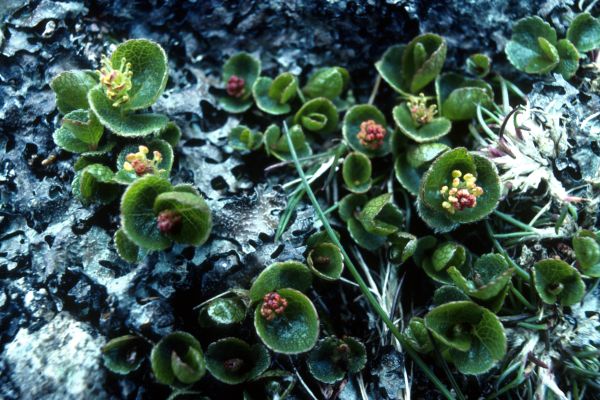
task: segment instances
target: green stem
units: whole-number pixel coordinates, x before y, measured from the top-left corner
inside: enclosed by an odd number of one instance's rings
[[[308,196],[320,220],[333,243],[340,248],[344,258],[345,264],[365,297],[384,323],[400,343],[406,352],[421,369],[444,396],[448,400],[454,399],[453,395],[429,368],[416,352],[409,345],[393,322],[383,309],[371,292],[344,248],[338,239],[320,205],[307,181],[301,165],[298,160],[286,123],[284,122],[284,131],[296,169],[302,181]]]
[[[494,238],[498,239],[513,238],[518,238],[530,236],[538,236],[534,233],[530,232],[510,232],[512,233],[499,234],[495,234]]]
[[[497,210],[496,209],[493,213],[500,218],[509,223],[526,231],[533,232],[537,234],[538,233],[536,229],[518,220],[507,214],[501,212]]]
[[[507,261],[515,270],[518,275],[523,279],[528,282],[529,282],[531,278],[528,272],[523,269],[515,263],[498,241],[495,239],[495,235],[488,221],[485,221],[485,224],[488,235],[494,247],[498,252],[504,256]]]
[[[306,103],[306,100],[304,95],[299,87],[296,88],[297,94],[298,96],[302,103],[302,104]]]
[[[336,210],[339,206],[339,202],[325,210],[324,213],[326,215]]]
[[[512,294],[524,305],[531,311],[535,311],[536,309],[513,285],[511,289]]]

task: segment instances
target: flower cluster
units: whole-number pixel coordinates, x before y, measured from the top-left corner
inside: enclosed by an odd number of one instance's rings
[[[129,101],[129,97],[128,93],[132,86],[132,79],[131,63],[126,62],[126,58],[122,58],[120,69],[114,69],[112,65],[112,61],[103,54],[101,61],[102,67],[98,72],[101,84],[105,87],[107,96],[113,103],[113,107],[117,107]]]
[[[427,100],[424,94],[420,93],[419,97],[412,97],[408,100],[407,104],[412,118],[414,123],[418,126],[424,125],[432,121],[434,117],[437,113],[437,106],[433,105],[427,106]]]
[[[181,215],[175,211],[171,210],[163,210],[158,214],[157,219],[157,227],[161,233],[175,233],[181,226]]]
[[[134,171],[138,177],[151,173],[157,173],[159,170],[158,165],[162,160],[162,154],[158,151],[154,151],[152,160],[147,158],[149,151],[148,147],[141,145],[140,144],[138,153],[131,153],[127,154],[123,167],[127,171]]]
[[[232,359],[228,359],[223,362],[223,367],[228,371],[232,372],[236,372],[240,370],[244,365],[244,360],[240,358],[230,358]]]
[[[383,145],[386,134],[386,129],[381,125],[377,123],[373,120],[367,120],[362,122],[360,126],[360,130],[356,137],[359,139],[361,145],[369,149],[373,150],[377,150]]]
[[[476,185],[477,178],[472,174],[468,173],[463,176],[462,172],[458,170],[454,170],[452,173],[452,181],[451,188],[445,185],[441,188],[440,192],[444,199],[441,206],[453,215],[457,211],[461,211],[467,208],[473,208],[477,206],[477,198],[483,194],[484,192],[482,188]]]
[[[261,315],[267,320],[271,321],[278,315],[282,314],[285,310],[288,304],[287,300],[277,293],[271,292],[266,294],[263,298],[263,303],[260,310]]]
[[[242,97],[244,95],[245,87],[245,80],[237,75],[232,75],[229,79],[226,86],[227,94],[233,97],[238,98]]]

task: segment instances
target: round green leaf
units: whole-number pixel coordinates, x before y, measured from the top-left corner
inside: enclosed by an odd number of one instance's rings
[[[298,111],[294,117],[293,123],[302,125],[306,129],[312,132],[324,135],[330,134],[337,128],[337,124],[339,120],[339,115],[333,103],[328,99],[324,97],[318,97],[306,102]]]
[[[261,272],[253,283],[250,289],[249,296],[252,302],[260,301],[267,293],[275,291],[282,288],[292,288],[301,291],[305,291],[312,285],[312,275],[310,270],[305,264],[295,261],[288,261],[284,262],[277,262],[270,265]]]
[[[157,216],[161,211],[168,210],[174,211],[181,216],[181,227],[176,231],[164,235],[177,242],[183,244],[198,246],[206,242],[210,234],[212,227],[212,213],[203,197],[192,193],[171,191],[158,194],[154,202],[154,212]]]
[[[267,129],[264,134],[265,149],[267,153],[283,161],[288,161],[292,159],[291,153],[289,147],[286,137],[282,133],[280,129],[277,125],[272,124]],[[308,144],[304,133],[300,125],[294,125],[289,130],[290,137],[298,157],[301,158],[306,157],[312,154],[312,151]]]
[[[435,290],[433,297],[432,302],[435,306],[451,302],[458,301],[466,301],[470,300],[468,296],[461,290],[455,286],[451,285],[444,285]]]
[[[131,137],[140,136],[145,136],[154,132],[158,132],[166,127],[169,121],[167,117],[163,115],[150,113],[140,114],[130,113],[119,107],[113,107],[111,102],[104,93],[101,86],[97,86],[88,92],[88,100],[93,111],[98,117],[101,123],[115,134],[119,136]]]
[[[126,63],[131,63],[132,79],[132,87],[128,92],[130,99],[122,107],[129,110],[137,110],[147,108],[154,104],[163,92],[166,86],[168,78],[168,69],[166,53],[160,45],[147,39],[132,39],[120,44],[113,53],[111,57],[113,68],[120,69],[124,58]]]
[[[477,105],[488,106],[493,102],[493,91],[490,85],[484,81],[479,79],[468,79],[460,75],[453,73],[447,73],[439,76],[436,80],[436,91],[440,107],[440,114],[445,117],[453,121],[468,120],[476,116]]]
[[[308,355],[307,362],[310,373],[318,380],[325,383],[332,384],[344,378],[347,372],[355,373],[364,368],[367,359],[365,346],[357,339],[350,337],[346,337],[339,339],[334,336],[330,336],[321,339]]]
[[[486,55],[481,53],[477,53],[469,56],[466,62],[466,69],[468,73],[476,76],[480,78],[483,78],[489,74],[491,66],[491,61],[490,57]]]
[[[160,131],[159,130],[157,137],[165,141],[170,144],[172,148],[176,147],[180,140],[182,135],[182,133],[180,129],[175,122],[171,121]]]
[[[338,213],[341,219],[345,222],[356,218],[368,200],[367,196],[363,194],[349,194],[340,200],[338,209]]]
[[[416,236],[406,232],[396,232],[389,236],[388,239],[390,243],[389,254],[389,260],[393,263],[399,265],[403,263],[411,257],[414,253],[417,247],[417,240]]]
[[[315,308],[312,302],[302,293],[294,289],[280,289],[276,291],[287,300],[287,306],[282,314],[269,321],[261,315],[261,304],[258,304],[255,311],[254,323],[257,334],[268,348],[278,353],[289,354],[297,354],[306,352],[313,348],[318,338],[319,332],[319,319]]]
[[[546,22],[537,16],[532,16],[521,19],[515,23],[510,41],[506,45],[505,52],[510,62],[518,69],[524,72],[534,74],[542,74],[552,71],[558,63],[558,54],[555,48],[553,49],[557,42],[557,38],[556,31]]]
[[[567,39],[562,39],[558,41],[558,42],[556,47],[560,58],[560,60],[556,68],[556,72],[560,73],[565,79],[569,79],[576,73],[579,66],[579,53],[575,46]]]
[[[138,246],[132,241],[129,238],[126,234],[122,229],[118,229],[115,233],[114,238],[114,242],[116,250],[119,256],[124,260],[130,263],[138,263],[140,255],[140,250]]]
[[[154,210],[155,201],[159,194],[171,191],[173,186],[165,179],[157,176],[148,175],[138,179],[128,187],[123,196],[121,202],[121,218],[122,228],[130,239],[140,247],[150,250],[161,250],[166,248],[171,244],[171,240],[160,232],[157,226],[157,215]]]
[[[263,137],[261,133],[256,131],[252,130],[246,126],[242,125],[238,125],[231,130],[228,136],[229,145],[234,149],[239,151],[254,150],[258,149],[262,145]]]
[[[434,350],[434,346],[426,327],[422,318],[412,317],[403,333],[404,338],[406,339],[413,349],[420,353],[428,353]]]
[[[419,143],[425,143],[435,141],[444,136],[450,131],[452,125],[449,119],[443,117],[435,118],[429,123],[422,125],[417,125],[413,119],[406,103],[404,103],[393,108],[393,117],[396,125],[404,135]]]
[[[310,236],[306,241],[306,246],[308,250],[310,250],[319,245],[325,243],[333,243],[328,234],[326,230],[322,230],[315,233]],[[332,230],[339,241],[340,239],[340,234],[336,230]]]
[[[482,219],[491,213],[496,207],[501,194],[501,186],[495,165],[486,158],[469,152],[464,148],[456,148],[441,155],[433,162],[423,177],[420,188],[417,206],[420,215],[429,226],[441,232],[452,230],[457,224],[474,222]],[[477,198],[477,205],[451,214],[442,207],[443,198],[439,190],[450,183],[452,170],[460,170],[463,174],[472,173],[477,179],[477,185],[484,189],[484,193]]]
[[[106,368],[115,373],[125,375],[138,369],[143,362],[146,344],[141,338],[131,335],[124,335],[110,340],[102,349],[102,357]]]
[[[272,79],[265,77],[259,77],[254,83],[252,87],[252,93],[257,106],[260,110],[268,114],[275,115],[280,115],[288,113],[291,111],[290,105],[286,103],[281,103],[279,99],[270,96],[269,91],[273,83]]]
[[[534,281],[536,290],[543,301],[548,304],[553,304],[557,302],[564,306],[571,306],[581,301],[585,293],[585,286],[578,271],[562,260],[551,259],[548,259],[537,262],[534,266]]]
[[[316,276],[327,281],[334,281],[340,278],[344,268],[343,256],[339,248],[335,244],[329,243],[322,243],[315,246],[309,253],[307,257],[307,263],[309,267]]]
[[[319,69],[309,77],[309,79],[306,85],[303,89],[305,95],[310,98],[324,97],[332,100],[337,97],[340,96],[344,88],[344,77],[339,69],[335,67],[325,67]]]
[[[402,69],[406,87],[410,93],[416,93],[436,78],[442,69],[446,58],[447,46],[445,41],[441,36],[431,33],[427,33],[414,38],[405,48],[402,55]]]
[[[74,153],[84,153],[89,151],[93,149],[91,145],[84,142],[75,137],[72,131],[64,127],[62,127],[54,131],[53,136],[53,140],[56,145],[57,146],[67,151]]]
[[[265,347],[259,344],[251,346],[242,340],[232,337],[228,337],[210,344],[206,353],[206,366],[208,370],[216,379],[227,384],[233,385],[241,383],[247,380],[255,378],[267,370],[270,364],[270,357],[268,352]]]
[[[239,52],[228,59],[223,66],[222,77],[223,82],[227,83],[231,77],[235,75],[240,78],[244,79],[244,92],[242,97],[238,99],[228,96],[229,99],[242,100],[248,99],[251,95],[251,90],[261,71],[261,64],[259,60],[245,52]]]
[[[58,75],[50,82],[50,86],[55,93],[56,97],[56,103],[59,110],[63,115],[79,109],[89,109],[88,99],[87,95],[90,90],[98,84],[98,75],[93,71],[85,70],[64,71]]]
[[[422,175],[426,172],[432,161],[445,151],[449,149],[447,145],[440,143],[428,143],[415,146],[410,146],[398,154],[395,159],[394,168],[396,178],[401,185],[412,194],[416,196],[418,193]],[[396,131],[393,136],[399,135]]]
[[[114,182],[114,172],[107,167],[101,164],[92,164],[87,166],[81,171],[79,181],[79,194],[82,199],[87,202],[95,201],[106,204],[111,202],[116,199],[119,194],[118,186]]]
[[[73,135],[76,138],[80,141],[89,145],[89,150],[95,150],[103,134],[103,128],[98,119],[93,113],[88,110],[79,109],[79,110],[72,111],[65,115],[62,120],[63,128],[68,129]]]
[[[246,308],[243,302],[238,298],[225,298],[218,298],[210,302],[200,309],[198,320],[201,327],[225,327],[240,323],[245,319],[246,313]]]
[[[343,161],[342,173],[343,179],[346,186],[352,193],[365,193],[370,189],[372,181],[371,176],[372,167],[370,159],[362,153],[358,152],[350,152]]]
[[[205,373],[205,362],[200,344],[191,334],[184,332],[174,332],[161,339],[154,347],[151,353],[151,360],[152,370],[157,380],[161,383],[176,387],[182,387],[195,382],[202,378]]]
[[[456,301],[443,304],[430,311],[424,318],[425,324],[436,340],[450,347],[448,354],[450,359],[462,374],[480,374],[486,372],[494,366],[496,362],[502,359],[506,353],[506,337],[502,325],[497,317],[490,311],[469,301]]]
[[[403,89],[405,86],[405,78],[403,74],[402,63],[403,55],[406,45],[395,45],[388,48],[380,60],[375,65],[376,68],[381,77],[395,90],[400,93],[403,93]]]
[[[597,236],[594,232],[586,230],[581,230],[573,237],[572,242],[578,264],[581,271],[586,275],[593,277],[600,277],[600,245]]]
[[[229,113],[235,114],[242,113],[250,109],[253,104],[253,97],[243,98],[237,98],[229,96],[219,97],[218,101],[222,109]]]
[[[342,129],[343,135],[350,147],[356,151],[361,152],[370,157],[381,157],[387,155],[391,150],[390,140],[391,132],[387,126],[385,117],[381,111],[374,106],[367,104],[352,106],[345,115]],[[361,124],[367,120],[372,120],[383,127],[386,131],[383,144],[376,150],[365,147],[360,142],[357,136],[361,130]]]
[[[589,13],[585,12],[577,15],[571,23],[567,31],[567,39],[574,44],[578,51],[585,53],[600,48],[600,22]]]
[[[438,246],[431,256],[423,258],[421,266],[428,276],[436,282],[447,284],[452,283],[452,279],[449,275],[449,268],[454,266],[464,273],[468,271],[467,255],[465,247],[455,242],[447,242]]]
[[[373,252],[383,246],[386,241],[386,237],[384,236],[377,235],[367,232],[362,224],[356,218],[352,218],[347,221],[347,228],[350,235],[353,240],[361,247],[368,250]]]
[[[128,171],[124,169],[127,155],[131,153],[138,153],[140,144],[148,147],[149,151],[148,155],[150,159],[153,159],[153,152],[157,151],[161,153],[162,158],[161,162],[157,165],[158,170],[156,175],[167,178],[171,170],[174,159],[173,149],[169,143],[160,139],[154,139],[146,143],[130,144],[123,147],[117,156],[116,167],[118,171],[115,177],[115,181],[124,185],[128,185],[140,177],[133,171]]]

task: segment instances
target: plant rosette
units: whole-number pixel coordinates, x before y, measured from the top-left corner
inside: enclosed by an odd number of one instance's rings
[[[363,208],[368,203],[368,197],[363,194],[349,194],[340,200],[340,205],[338,209],[338,213],[340,217],[346,224],[349,233],[352,239],[361,247],[370,251],[375,251],[381,247],[386,242],[386,237],[370,233],[366,230],[358,218],[361,213]]]
[[[274,80],[267,77],[259,77],[254,83],[252,87],[252,93],[257,106],[262,111],[271,115],[280,115],[289,113],[291,110],[290,101],[296,95],[298,84],[297,78],[288,72],[280,75]]]
[[[431,105],[427,106],[427,101],[424,95],[413,97],[407,102],[394,107],[393,112],[393,117],[397,127],[403,134],[418,143],[426,143],[436,141],[449,133],[452,125],[449,119],[442,117],[434,117],[437,113],[437,105]]]
[[[466,248],[461,244],[454,242],[447,242],[437,246],[430,256],[426,256],[422,259],[421,266],[428,276],[436,282],[448,284],[453,282],[448,270],[452,267],[456,268],[459,272],[467,273],[469,270],[468,254]]]
[[[456,121],[469,120],[475,117],[478,105],[485,107],[489,106],[493,103],[494,96],[492,88],[488,83],[480,79],[473,79],[467,78],[455,73],[446,73],[438,76],[435,83],[436,92],[438,99],[439,111],[442,116],[452,121]]]
[[[135,111],[145,109],[153,105],[165,89],[168,77],[168,68],[166,54],[160,45],[145,39],[133,39],[120,44],[109,58],[103,57],[102,66],[98,72],[100,83],[87,93],[89,105],[102,124],[116,135],[128,137],[145,136],[165,129],[169,121],[167,117],[163,115],[148,113],[135,113]]]
[[[160,340],[153,348],[151,354],[151,366],[156,379],[163,384],[175,387],[185,387],[198,381],[205,375],[206,369],[206,365],[201,346],[195,337],[188,333],[184,332],[173,332]]]
[[[469,301],[456,301],[443,304],[434,308],[424,318],[425,325],[435,339],[448,348],[444,355],[448,360],[454,364],[461,373],[469,375],[477,375],[489,371],[496,363],[504,358],[507,348],[506,336],[502,325],[497,316],[487,309]]]
[[[537,262],[533,267],[534,273],[533,275],[535,287],[538,294],[544,303],[553,304],[557,302],[563,306],[571,306],[581,301],[585,293],[585,285],[579,272],[573,267],[561,260],[553,259],[548,259]]]
[[[319,278],[328,281],[334,281],[340,279],[344,268],[343,256],[340,249],[335,244],[329,243],[320,243],[313,247],[309,252],[307,258],[307,263],[312,272]]]
[[[146,175],[138,179],[129,186],[123,195],[121,202],[121,216],[122,228],[132,242],[142,248],[149,250],[161,250],[170,246],[173,241],[178,243],[198,246],[202,244],[208,239],[212,226],[212,215],[208,206],[202,196],[189,185],[181,185],[173,186],[166,179],[153,175]]]
[[[513,27],[511,39],[505,47],[505,52],[511,64],[521,71],[531,74],[543,74],[555,71],[559,73],[566,79],[572,77],[578,69],[579,63],[579,53],[575,45],[568,39],[557,40],[557,34],[553,27],[536,15],[518,20]],[[570,37],[575,39],[574,34]]]
[[[271,155],[282,161],[288,161],[292,160],[292,156],[290,150],[286,137],[282,133],[280,128],[276,125],[272,124],[265,130],[264,137],[265,150],[269,156]],[[300,125],[294,125],[288,130],[296,153],[299,158],[307,157],[312,154],[312,150],[308,144],[303,130]]]
[[[357,217],[358,221],[362,224],[364,228],[368,233],[381,236],[388,236],[398,231],[403,227],[404,221],[404,217],[402,212],[392,201],[393,193],[385,193],[368,201],[363,207]]]
[[[501,294],[510,281],[515,270],[509,267],[507,262],[503,256],[499,254],[485,254],[476,260],[467,277],[455,266],[450,266],[447,270],[450,277],[457,287],[470,297],[480,300],[489,300]]]
[[[600,241],[597,234],[588,230],[581,230],[573,237],[572,242],[576,258],[580,271],[587,276],[596,278],[600,276]]]
[[[430,33],[426,33],[415,38],[406,45],[396,45],[389,48],[375,65],[381,77],[394,89],[403,95],[407,92],[416,93],[428,85],[441,71],[445,61],[447,50],[447,46],[445,41],[441,36]]]
[[[308,297],[299,291],[294,289],[285,288],[265,294],[263,301],[257,305],[255,312],[254,325],[258,335],[265,345],[276,353],[289,354],[297,354],[307,352],[315,346],[319,335],[319,319],[315,307]]]
[[[372,175],[372,165],[370,159],[364,154],[360,152],[351,152],[345,157],[342,168],[342,176],[347,189],[354,193],[366,193],[371,188],[372,182],[371,173]]]
[[[320,340],[307,356],[307,365],[312,376],[323,383],[332,384],[341,380],[345,377],[347,373],[357,373],[361,371],[366,364],[367,359],[366,348],[358,339],[346,336],[340,339],[334,336],[329,336]]]
[[[249,54],[244,52],[240,52],[229,58],[225,63],[222,70],[222,80],[225,84],[226,94],[219,98],[219,105],[226,111],[230,113],[242,113],[248,110],[253,104],[252,93],[252,88],[259,77],[261,72],[261,65],[260,61]]]
[[[309,132],[324,136],[331,134],[336,130],[338,124],[339,118],[338,112],[334,104],[328,99],[324,97],[318,97],[304,103],[294,116],[293,123],[300,125]]]
[[[391,132],[390,132],[383,114],[379,109],[372,105],[366,104],[352,106],[346,113],[343,121],[342,132],[346,141],[354,151],[363,153],[371,158],[378,157],[382,157],[390,153],[391,149]]]
[[[144,359],[144,354],[146,353],[148,345],[143,339],[133,335],[126,335],[109,340],[102,348],[102,357],[106,368],[115,373],[125,375],[138,369],[141,365]]]
[[[449,149],[448,145],[441,143],[427,143],[418,145],[410,145],[404,149],[394,145],[395,148],[399,148],[395,156],[394,165],[394,170],[396,178],[401,185],[414,196],[418,195],[419,188],[423,174],[427,171],[432,162],[441,154]],[[393,133],[393,142],[395,143],[400,140],[398,131]]]
[[[231,147],[235,150],[242,151],[250,151],[257,150],[263,143],[263,136],[261,133],[251,129],[248,127],[243,125],[239,125],[231,129],[228,135],[228,142]]]
[[[226,384],[235,385],[256,378],[268,369],[271,361],[270,356],[267,350],[263,345],[259,344],[250,345],[243,340],[233,337],[228,337],[217,341],[210,344],[205,354],[206,364],[207,370],[218,380]]]
[[[114,180],[115,173],[105,165],[95,163],[86,166],[81,170],[77,172],[72,182],[72,189],[74,196],[80,200],[85,205],[94,202],[105,204],[113,202],[119,195],[120,191],[119,186]]]
[[[417,209],[422,219],[433,229],[437,232],[448,232],[456,228],[461,224],[479,221],[491,213],[497,206],[501,193],[500,181],[495,165],[486,158],[461,147],[448,151],[439,156],[431,165],[422,178],[417,204]]]
[[[62,126],[53,133],[53,140],[57,146],[67,151],[74,153],[88,153],[90,152],[101,153],[109,152],[114,144],[108,143],[102,146],[98,146],[103,136],[104,128],[94,113],[89,110],[79,109],[70,112],[63,117],[62,122]]]

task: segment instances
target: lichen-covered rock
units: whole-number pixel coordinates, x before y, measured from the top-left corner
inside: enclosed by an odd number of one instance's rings
[[[2,356],[10,366],[10,378],[14,385],[20,391],[20,398],[52,400],[76,400],[84,398],[105,399],[110,397],[103,388],[105,376],[101,363],[100,349],[106,340],[86,323],[78,322],[65,312],[59,314],[45,326],[34,332],[29,332],[27,328],[21,328],[12,342],[8,343]]]

